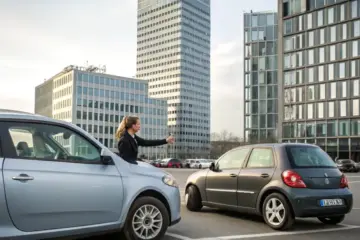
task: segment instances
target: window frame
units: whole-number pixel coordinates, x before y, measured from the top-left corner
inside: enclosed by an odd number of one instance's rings
[[[276,158],[275,152],[273,147],[253,147],[247,157],[246,162],[243,166],[243,169],[272,169],[276,167],[276,162],[275,164]],[[248,167],[248,165],[251,155],[252,154],[254,150],[258,150],[259,149],[263,149],[270,150],[272,153],[272,166],[264,167]]]
[[[232,170],[237,169],[239,170],[243,168],[245,163],[245,161],[246,163],[250,153],[252,152],[252,148],[248,147],[239,147],[241,148],[236,148],[229,151],[225,153],[216,161],[215,165],[215,169],[217,169],[217,171],[228,170]],[[239,168],[224,168],[220,169],[219,166],[219,162],[227,155],[233,152],[241,150],[245,150],[246,148],[248,151],[248,153],[246,155],[242,164]]]
[[[89,164],[94,165],[92,164],[103,165],[101,158],[101,152],[102,148],[94,141],[80,132],[80,131],[75,128],[60,123],[52,122],[41,120],[34,120],[12,119],[7,119],[3,120],[0,120],[0,135],[3,136],[4,149],[3,153],[5,158],[22,159],[20,160],[38,161],[59,162],[68,163]],[[9,131],[11,127],[21,126],[27,123],[37,125],[46,125],[52,127],[58,127],[66,129],[73,132],[85,140],[90,144],[98,151],[100,156],[99,160],[78,160],[74,161],[72,160],[58,159],[58,160],[43,158],[23,158],[18,156],[16,152],[16,148],[14,145]],[[115,165],[112,161],[109,165]]]

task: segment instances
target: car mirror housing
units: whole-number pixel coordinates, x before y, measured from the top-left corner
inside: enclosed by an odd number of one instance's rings
[[[113,161],[113,160],[110,154],[109,155],[107,150],[103,148],[101,151],[100,155],[101,157],[101,161],[104,165],[108,165],[112,163]]]
[[[209,167],[209,168],[211,171],[215,171],[215,164],[216,163],[212,162]]]

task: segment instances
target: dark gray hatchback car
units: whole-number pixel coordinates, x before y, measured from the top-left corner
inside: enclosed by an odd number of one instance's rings
[[[316,217],[325,224],[337,224],[343,221],[346,214],[352,210],[353,196],[349,189],[347,177],[340,172],[332,159],[320,148],[314,145],[281,143],[275,144],[250,145],[234,149],[226,153],[207,169],[199,171],[189,176],[186,184],[185,197],[186,206],[191,211],[200,211],[203,206],[225,209],[262,215],[266,223],[274,229],[283,230],[292,226],[296,217]]]

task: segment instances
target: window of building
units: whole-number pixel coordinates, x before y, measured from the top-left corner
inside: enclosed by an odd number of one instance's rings
[[[360,56],[360,50],[359,52],[360,48],[359,46],[360,44],[360,40],[356,40],[352,42],[352,55],[350,56],[355,57],[356,57]]]
[[[351,77],[356,77],[357,75],[357,61],[355,60],[353,61],[351,61]]]
[[[319,87],[319,99],[325,99],[326,97],[326,89],[325,84],[320,84]]]
[[[319,27],[323,26],[324,22],[324,19],[323,10],[319,10],[321,11],[317,11],[317,26]]]
[[[347,56],[347,43],[343,43],[339,46],[341,46],[340,48],[341,52],[340,50],[341,59],[345,59]]]
[[[354,32],[353,36],[355,37],[359,37],[360,35],[360,20],[358,20],[354,22],[353,25],[353,34]]]
[[[326,48],[322,47],[320,48],[319,49],[319,63],[324,63],[325,61],[325,49]]]
[[[310,83],[314,82],[314,69],[312,66],[311,68],[307,68],[307,71],[308,75],[307,73],[308,83]]]
[[[348,82],[344,81],[340,83],[341,85],[341,97],[345,98],[346,96],[347,98],[347,83]]]
[[[329,64],[328,67],[328,80],[334,80],[334,64]]]
[[[360,16],[360,5],[358,0],[352,0],[351,5],[351,18],[356,18]]]
[[[359,96],[360,92],[360,80],[356,79],[358,80],[353,80],[352,87],[353,93],[353,97]]]
[[[340,21],[344,21],[345,19],[345,4],[342,4],[340,7]]]
[[[320,66],[318,66],[318,81],[320,82],[324,81],[324,66],[322,65]]]
[[[313,85],[309,86],[308,85],[307,97],[309,101],[311,101],[315,100],[315,96],[314,87]]]
[[[360,107],[359,102],[360,100],[358,99],[353,99],[352,102],[352,115],[355,116],[359,116],[360,114]]]
[[[310,31],[309,33],[308,31],[308,47],[310,47],[314,46],[314,31]]]
[[[336,84],[337,86],[336,82],[332,82],[331,84],[330,82],[330,97],[331,99],[335,99],[336,97],[336,89],[337,91]]]
[[[334,102],[328,102],[328,117],[332,118],[335,117],[335,106]]]
[[[327,124],[327,136],[329,137],[338,135],[337,134],[337,121],[328,121]]]
[[[333,24],[334,22],[334,7],[330,8],[328,10],[327,18],[328,16],[327,23],[329,24]]]
[[[317,109],[318,113],[318,118],[324,118],[324,104],[325,103],[322,102],[318,103]]]
[[[342,30],[342,40],[346,40],[347,38],[347,24],[345,24],[347,23],[343,24],[341,28]]]
[[[307,14],[307,29],[312,29],[313,27],[313,21],[312,14],[314,13],[311,13]]]
[[[313,119],[313,104],[311,103],[312,104],[307,104],[307,119]]]
[[[345,78],[345,62],[341,62],[343,63],[339,63],[339,78]]]
[[[360,135],[360,120],[356,119],[352,119],[354,120],[351,120],[351,135],[353,136]]]
[[[320,38],[319,44],[324,44],[325,42],[325,29],[323,28],[322,30],[321,28],[319,32]]]
[[[336,59],[336,45],[331,45],[330,48],[330,61],[335,61]]]
[[[340,101],[340,116],[342,117],[346,117],[347,115],[347,102],[345,99],[344,101]]]
[[[310,65],[314,64],[314,50],[312,49],[310,50],[308,50],[308,65]]]
[[[330,26],[330,40],[331,42],[335,42],[336,40],[336,26],[332,26],[331,28]]]
[[[350,134],[350,121],[348,120],[342,120],[340,121],[339,122],[339,136],[349,136]]]

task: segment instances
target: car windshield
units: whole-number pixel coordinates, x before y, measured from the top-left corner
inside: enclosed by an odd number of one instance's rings
[[[335,162],[331,159],[329,155],[320,148],[315,146],[286,146],[286,151],[289,159],[294,167],[299,168],[337,168]]]

